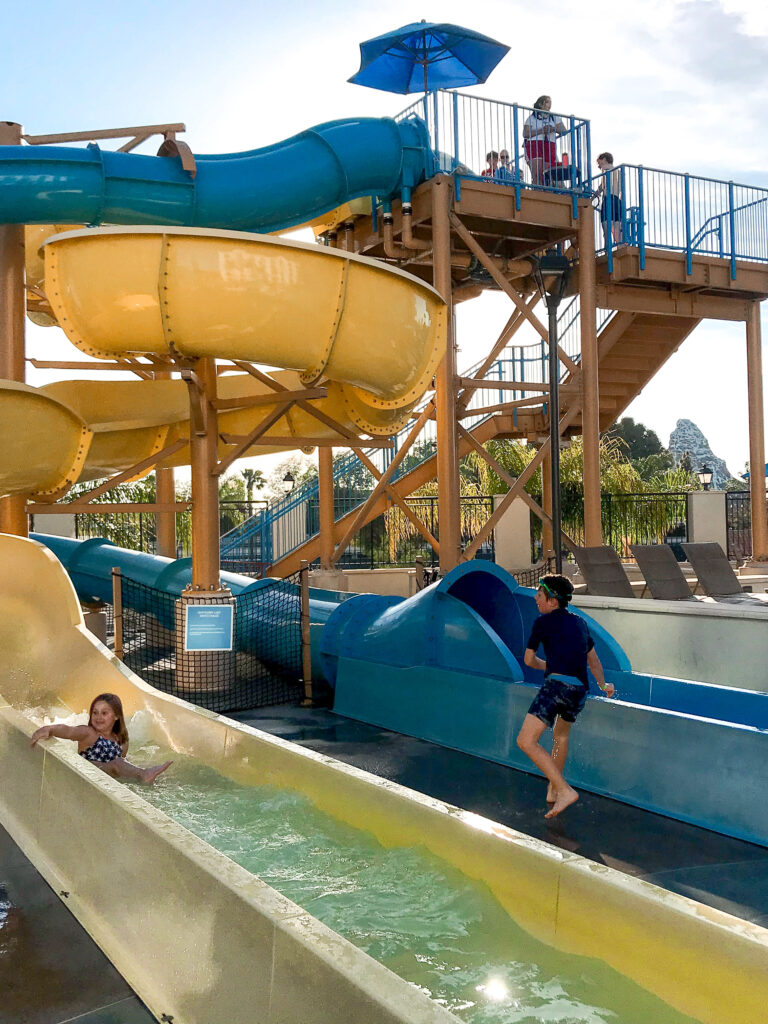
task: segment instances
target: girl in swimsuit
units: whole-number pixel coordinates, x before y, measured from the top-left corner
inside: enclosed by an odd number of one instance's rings
[[[53,736],[77,741],[79,754],[115,778],[128,779],[145,783],[151,783],[170,766],[171,762],[142,769],[125,760],[128,751],[129,741],[122,705],[119,697],[113,694],[105,693],[96,697],[91,704],[88,725],[71,727],[61,724],[43,726],[35,731],[31,738],[31,746]]]

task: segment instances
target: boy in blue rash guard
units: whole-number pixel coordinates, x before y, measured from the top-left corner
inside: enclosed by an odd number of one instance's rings
[[[588,688],[587,665],[591,670],[599,686],[610,698],[614,692],[613,684],[605,682],[602,667],[586,622],[566,609],[574,591],[570,580],[561,575],[550,574],[541,578],[535,600],[541,616],[534,621],[524,658],[526,666],[545,672],[544,683],[529,709],[517,739],[517,745],[545,775],[549,782],[547,802],[553,805],[545,816],[552,819],[578,800],[578,794],[564,779],[563,770],[567,756],[570,728],[585,705]],[[551,755],[538,743],[546,728],[553,728],[553,746]],[[538,658],[536,653],[541,644],[547,660]],[[558,676],[575,677],[579,682],[562,680]]]

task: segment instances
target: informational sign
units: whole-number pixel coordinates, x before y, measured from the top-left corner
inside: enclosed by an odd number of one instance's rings
[[[222,605],[195,604],[189,603],[186,607],[185,651],[231,651],[233,647],[234,606],[230,604]]]

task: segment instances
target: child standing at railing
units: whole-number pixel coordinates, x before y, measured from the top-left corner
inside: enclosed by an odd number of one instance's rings
[[[603,229],[606,249],[607,248],[609,235],[614,245],[620,244],[622,240],[622,229],[624,214],[623,198],[621,188],[621,174],[613,165],[613,155],[607,151],[600,154],[597,158],[597,166],[603,173],[604,177],[596,191],[598,196],[602,197],[600,205],[600,217]]]

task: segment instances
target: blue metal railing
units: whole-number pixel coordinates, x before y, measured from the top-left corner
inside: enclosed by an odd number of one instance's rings
[[[462,176],[480,176],[515,188],[519,207],[521,188],[577,192],[588,189],[590,172],[590,122],[577,116],[538,111],[519,104],[501,102],[447,90],[439,90],[413,104],[395,117],[398,122],[416,115],[426,123],[433,152],[433,174],[441,171]],[[487,158],[490,153],[501,154],[507,152],[509,161],[490,162]]]
[[[618,245],[628,244],[639,248],[642,269],[648,248],[658,248],[684,253],[686,260],[686,272],[691,274],[693,255],[707,255],[729,260],[731,278],[735,280],[738,260],[768,262],[768,189],[634,165],[621,165],[608,174],[600,175],[592,180],[593,188],[604,185],[605,201],[601,198],[595,214],[598,251],[607,253],[609,271],[613,269],[613,252]],[[618,208],[610,202],[614,195],[618,201]]]

